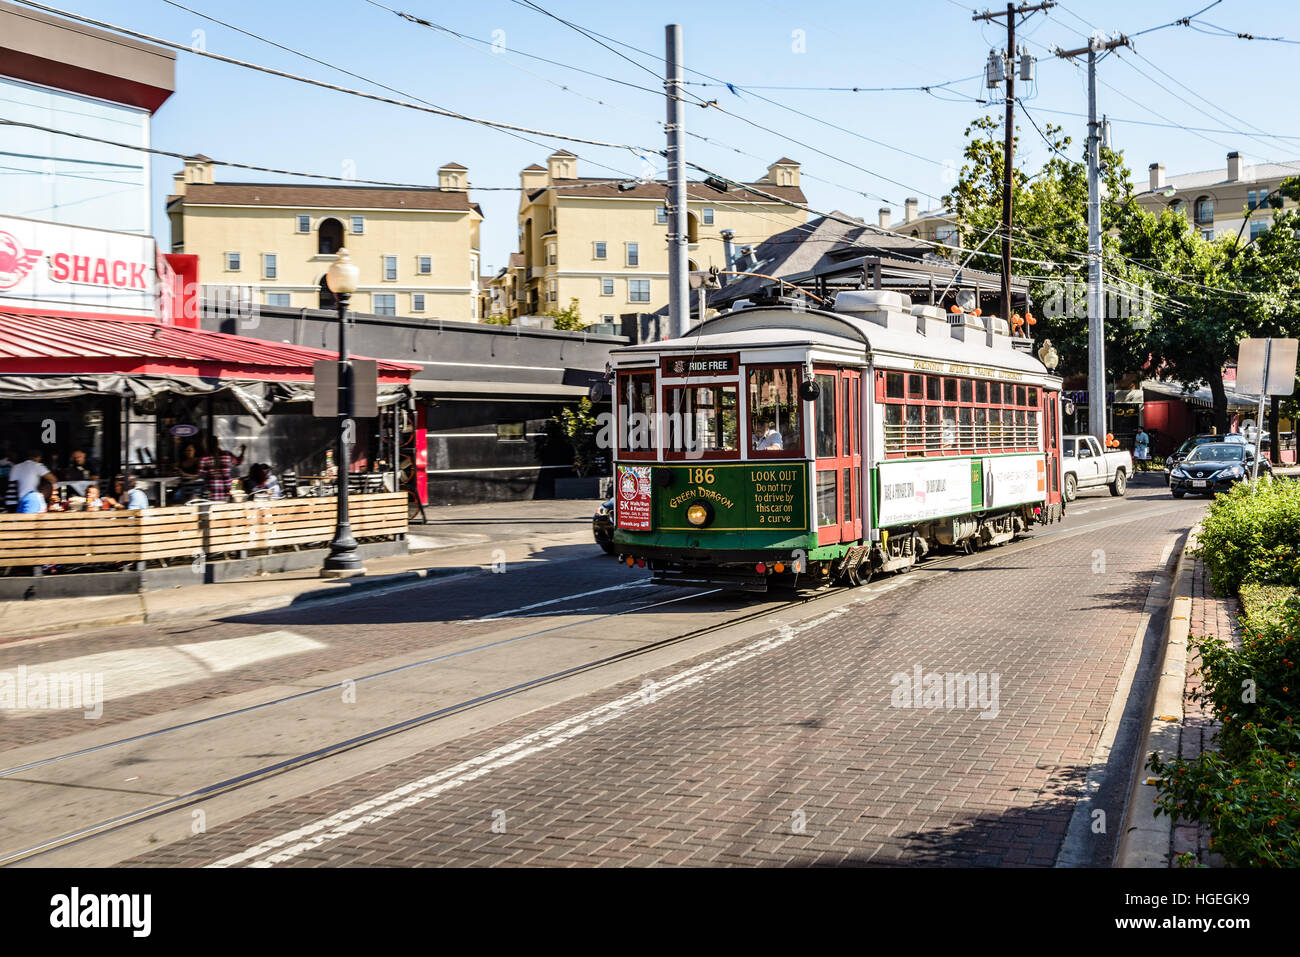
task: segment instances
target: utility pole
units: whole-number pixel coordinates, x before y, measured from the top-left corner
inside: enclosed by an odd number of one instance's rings
[[[666,25],[666,73],[664,86],[667,100],[667,142],[669,293],[669,317],[670,335],[675,338],[683,336],[689,324],[690,305],[687,248],[688,213],[687,204],[686,169],[681,154],[684,116],[682,97],[683,76],[682,63],[682,34],[680,24]]]
[[[1131,45],[1129,39],[1121,35],[1108,42],[1095,37],[1088,46],[1069,51],[1057,50],[1057,56],[1068,59],[1087,53],[1088,59],[1088,105],[1089,129],[1087,143],[1088,211],[1088,285],[1087,292],[1089,360],[1088,365],[1089,431],[1104,448],[1107,432],[1104,321],[1105,298],[1103,294],[1102,251],[1100,224],[1100,188],[1099,177],[1101,133],[1097,117],[1096,76],[1097,53]]]
[[[1046,10],[1057,4],[1050,1],[1032,5],[1023,3],[1018,7],[1008,2],[1005,11],[976,14],[971,19],[975,21],[990,21],[1006,16],[1007,42],[1002,71],[1006,84],[1005,107],[1004,152],[1001,266],[1001,299],[1000,314],[1009,324],[1012,312],[1011,289],[1011,237],[1013,217],[1012,192],[1014,129],[1015,76],[1017,70],[1015,36],[1016,17]],[[994,74],[990,71],[988,85],[994,86]],[[1023,78],[1030,79],[1027,70]]]

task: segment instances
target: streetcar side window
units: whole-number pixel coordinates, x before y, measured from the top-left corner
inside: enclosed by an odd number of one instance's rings
[[[701,456],[720,453],[734,453],[738,451],[738,389],[736,385],[698,385],[666,388],[665,400],[667,419],[666,451],[679,456]]]
[[[654,453],[656,446],[655,429],[656,425],[655,374],[651,373],[620,373],[618,394],[619,436],[620,450],[624,452]]]
[[[750,453],[767,457],[799,457],[803,455],[804,443],[801,422],[801,401],[797,395],[802,372],[798,365],[774,367],[750,367],[747,372],[748,387],[747,392]]]
[[[885,374],[886,390],[885,394],[887,398],[891,398],[900,399],[904,398],[903,374],[898,372],[890,372]]]
[[[815,378],[820,390],[819,396],[815,404],[816,416],[816,457],[837,457],[836,433],[836,416],[837,412],[836,395],[836,376],[832,374],[817,374]],[[919,381],[920,376],[912,377]]]

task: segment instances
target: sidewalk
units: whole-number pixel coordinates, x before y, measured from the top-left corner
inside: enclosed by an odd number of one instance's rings
[[[1120,867],[1179,867],[1179,854],[1192,854],[1197,864],[1213,867],[1224,867],[1223,859],[1209,850],[1209,830],[1207,825],[1155,815],[1156,781],[1144,765],[1153,750],[1166,762],[1178,757],[1191,761],[1204,752],[1214,750],[1214,738],[1220,726],[1203,703],[1194,697],[1202,683],[1199,654],[1190,647],[1190,639],[1212,635],[1239,644],[1238,601],[1214,596],[1204,563],[1190,553],[1197,543],[1197,528],[1190,533],[1178,565],[1170,607],[1163,664],[1142,754],[1143,762],[1131,800],[1124,842],[1118,861]]]
[[[0,643],[84,629],[276,609],[307,602],[345,598],[356,593],[405,587],[422,580],[476,571],[490,563],[540,560],[537,553],[559,546],[592,543],[590,520],[598,502],[581,500],[539,500],[425,508],[429,524],[413,523],[408,533],[411,554],[366,560],[366,576],[347,579],[322,579],[314,568],[226,582],[193,585],[121,595],[0,602]]]

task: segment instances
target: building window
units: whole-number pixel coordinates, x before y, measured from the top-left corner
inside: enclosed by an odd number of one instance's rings
[[[425,294],[412,294],[411,301],[411,306],[412,312],[425,312]]]
[[[417,274],[422,275],[430,275],[432,271],[432,257],[427,255],[417,256]]]
[[[263,275],[263,279],[273,280],[277,278],[277,256],[273,253],[264,253],[262,257]]]
[[[296,217],[296,232],[304,234],[310,232],[310,216],[306,214],[298,214]]]
[[[614,314],[601,314],[601,323],[612,324],[615,322],[616,318]]]
[[[1213,240],[1214,236],[1214,230],[1211,228],[1201,229],[1201,237],[1206,240]]]
[[[557,256],[556,245],[552,243],[547,245],[546,249],[547,261],[547,265],[556,265],[557,261]]]
[[[288,307],[291,305],[289,293],[266,293],[266,306]]]
[[[335,255],[343,245],[343,226],[339,220],[333,217],[322,220],[318,227],[318,255]]]
[[[1202,197],[1196,200],[1194,209],[1195,221],[1197,225],[1208,224],[1212,224],[1214,220],[1214,200],[1209,197]]]
[[[593,245],[593,258],[597,260],[605,260],[607,257],[607,244],[603,241],[596,241]]]
[[[497,442],[514,442],[521,443],[527,441],[526,430],[526,423],[522,421],[497,423]]]
[[[668,221],[668,215],[666,207],[660,207],[656,209],[656,223],[660,225],[666,224]]]
[[[938,243],[950,246],[957,246],[958,242],[958,231],[956,227],[952,226],[936,228],[935,238]]]
[[[384,281],[396,281],[398,277],[397,255],[386,255],[382,257],[383,275]]]
[[[364,234],[364,217],[360,216],[351,216],[351,233],[358,235]]]
[[[701,222],[705,225],[714,225],[714,208],[704,207],[701,212]]]
[[[239,252],[226,252],[225,257],[226,271],[237,272],[241,270],[241,258]]]
[[[557,301],[557,280],[552,279],[547,282],[547,301],[552,303]]]
[[[650,280],[646,279],[632,279],[628,281],[628,302],[650,302]]]
[[[634,267],[639,265],[639,244],[634,242],[625,243],[626,247],[626,265],[630,267]]]
[[[1172,212],[1185,218],[1187,217],[1186,203],[1180,199],[1175,199],[1169,203],[1169,208]]]
[[[1270,226],[1268,222],[1264,220],[1252,220],[1250,224],[1250,239],[1253,241],[1268,230]]]
[[[373,310],[375,315],[379,315],[392,316],[396,315],[396,294],[373,294]]]
[[[614,278],[601,278],[601,296],[614,296]]]

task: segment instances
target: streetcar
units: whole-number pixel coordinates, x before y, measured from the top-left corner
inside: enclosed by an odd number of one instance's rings
[[[1062,519],[1060,380],[1010,336],[1005,319],[912,304],[908,296],[885,289],[840,291],[831,305],[813,307],[801,298],[776,295],[736,303],[732,309],[694,325],[683,337],[614,349],[611,361],[615,462],[613,550],[628,567],[650,568],[655,582],[711,585],[759,593],[779,584],[803,587],[861,583],[874,574],[905,570],[937,549],[969,550],[1008,542],[1036,525]]]

